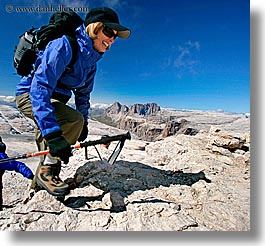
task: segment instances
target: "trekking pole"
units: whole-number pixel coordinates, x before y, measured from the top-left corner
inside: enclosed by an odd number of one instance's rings
[[[131,136],[129,132],[128,132],[125,134],[118,135],[112,136],[108,136],[106,135],[101,137],[101,139],[97,140],[92,140],[80,143],[74,146],[76,147],[73,148],[81,148],[86,147],[93,146],[101,144],[107,144],[113,141],[125,141],[126,139],[130,140],[131,138]]]
[[[101,156],[96,147],[96,145],[103,144],[108,144],[113,141],[119,141],[108,160],[108,163],[112,165],[115,162],[119,155],[124,145],[126,139],[130,140],[131,138],[131,136],[129,132],[125,133],[127,134],[123,134],[114,136],[110,136],[104,135],[106,136],[101,137],[101,139],[92,141],[87,141],[76,145],[75,148],[85,148],[85,156],[88,160],[87,147],[92,146],[94,146],[100,159],[102,160]]]
[[[46,151],[40,151],[31,153],[23,154],[13,157],[10,157],[3,159],[0,160],[0,163],[7,162],[19,159],[27,159],[27,158],[39,156],[49,154],[49,150],[44,150]]]
[[[87,147],[102,144],[108,144],[113,141],[121,141],[117,144],[120,144],[120,148],[116,151],[117,146],[109,159],[112,162],[109,164],[113,164],[117,158],[123,146],[126,139],[130,140],[131,138],[131,136],[129,132],[128,132],[125,134],[118,135],[112,136],[104,136],[100,138],[102,139],[97,140],[93,140],[80,143],[77,144],[73,146],[71,146],[72,149],[85,148],[87,153]],[[30,153],[22,154],[14,157],[10,157],[3,159],[0,160],[0,163],[7,162],[19,159],[25,159],[49,154],[49,150],[43,150],[45,151],[41,151]],[[115,158],[113,159],[111,159],[114,154]]]

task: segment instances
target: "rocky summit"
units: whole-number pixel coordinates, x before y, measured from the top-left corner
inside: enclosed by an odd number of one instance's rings
[[[86,141],[99,139],[104,135],[114,135],[126,133],[129,128],[133,139],[127,140],[116,162],[111,165],[107,160],[116,146],[117,142],[112,142],[108,148],[102,144],[95,147],[88,147],[86,160],[85,149],[75,149],[68,165],[62,165],[61,178],[67,182],[71,188],[70,194],[64,197],[57,198],[50,195],[44,190],[34,191],[30,189],[30,181],[24,178],[18,173],[7,171],[3,176],[3,211],[0,211],[0,230],[5,231],[250,231],[250,120],[249,115],[207,111],[182,111],[161,109],[158,105],[150,104],[148,108],[140,105],[131,109],[121,106],[119,111],[113,109],[108,111],[108,115],[120,122],[129,120],[143,122],[137,127],[131,128],[126,127],[122,128],[110,126],[99,122],[93,119],[89,119],[89,134]],[[11,156],[36,151],[34,140],[34,124],[22,116],[12,104],[0,104],[0,134],[7,146],[7,154]],[[155,128],[159,130],[153,139],[141,138],[140,129],[147,125],[146,131]],[[35,171],[38,164],[38,158],[34,157],[23,161]]]

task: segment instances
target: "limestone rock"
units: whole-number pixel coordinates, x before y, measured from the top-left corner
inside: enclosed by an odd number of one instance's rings
[[[150,142],[141,140],[133,132],[131,141],[126,141],[123,149],[117,161],[111,166],[106,160],[115,148],[116,143],[111,143],[109,147],[97,146],[97,150],[92,147],[88,149],[88,160],[85,159],[84,149],[75,150],[68,165],[63,165],[60,177],[70,185],[71,191],[69,195],[58,199],[48,194],[44,189],[34,193],[29,188],[31,182],[19,174],[12,172],[6,172],[3,176],[3,197],[4,209],[0,213],[0,230],[5,231],[250,231],[250,143],[249,118],[241,115],[234,115],[217,112],[188,111],[166,112],[161,112],[150,118],[139,116],[150,128],[145,129],[155,129],[150,126],[161,124],[163,132],[167,122],[183,122],[183,129],[189,128],[198,130],[197,134],[187,134],[183,132]],[[25,133],[14,121],[26,122],[15,113],[13,117],[7,115],[6,108],[2,106],[1,135],[7,146],[7,152],[10,156],[35,151],[34,134],[29,132]],[[87,139],[92,140],[98,139],[103,135],[114,135],[124,133],[124,130],[102,124],[93,120],[89,120],[89,134]],[[35,171],[38,163],[38,158],[25,159],[25,163]],[[10,126],[15,126],[22,134],[16,135],[10,133]],[[169,132],[177,128],[177,124],[168,123]],[[98,158],[97,151],[101,154],[102,161]]]

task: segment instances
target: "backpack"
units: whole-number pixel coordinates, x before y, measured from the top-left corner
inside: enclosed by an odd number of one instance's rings
[[[36,69],[34,65],[37,58],[37,54],[39,50],[44,50],[48,43],[53,40],[61,37],[66,34],[72,49],[72,59],[68,67],[72,66],[75,60],[76,55],[78,51],[78,45],[77,41],[75,37],[75,29],[83,23],[82,18],[76,13],[72,10],[70,10],[66,12],[56,12],[51,16],[48,24],[39,28],[33,27],[21,35],[17,46],[15,47],[14,58],[14,66],[16,70],[18,75],[25,76],[29,75]]]

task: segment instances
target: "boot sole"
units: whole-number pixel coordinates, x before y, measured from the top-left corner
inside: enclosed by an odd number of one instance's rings
[[[48,189],[38,178],[37,176],[36,180],[37,184],[43,188],[50,194],[54,196],[64,196],[70,193],[70,190],[69,189],[61,192],[55,192],[54,190],[54,192]]]

